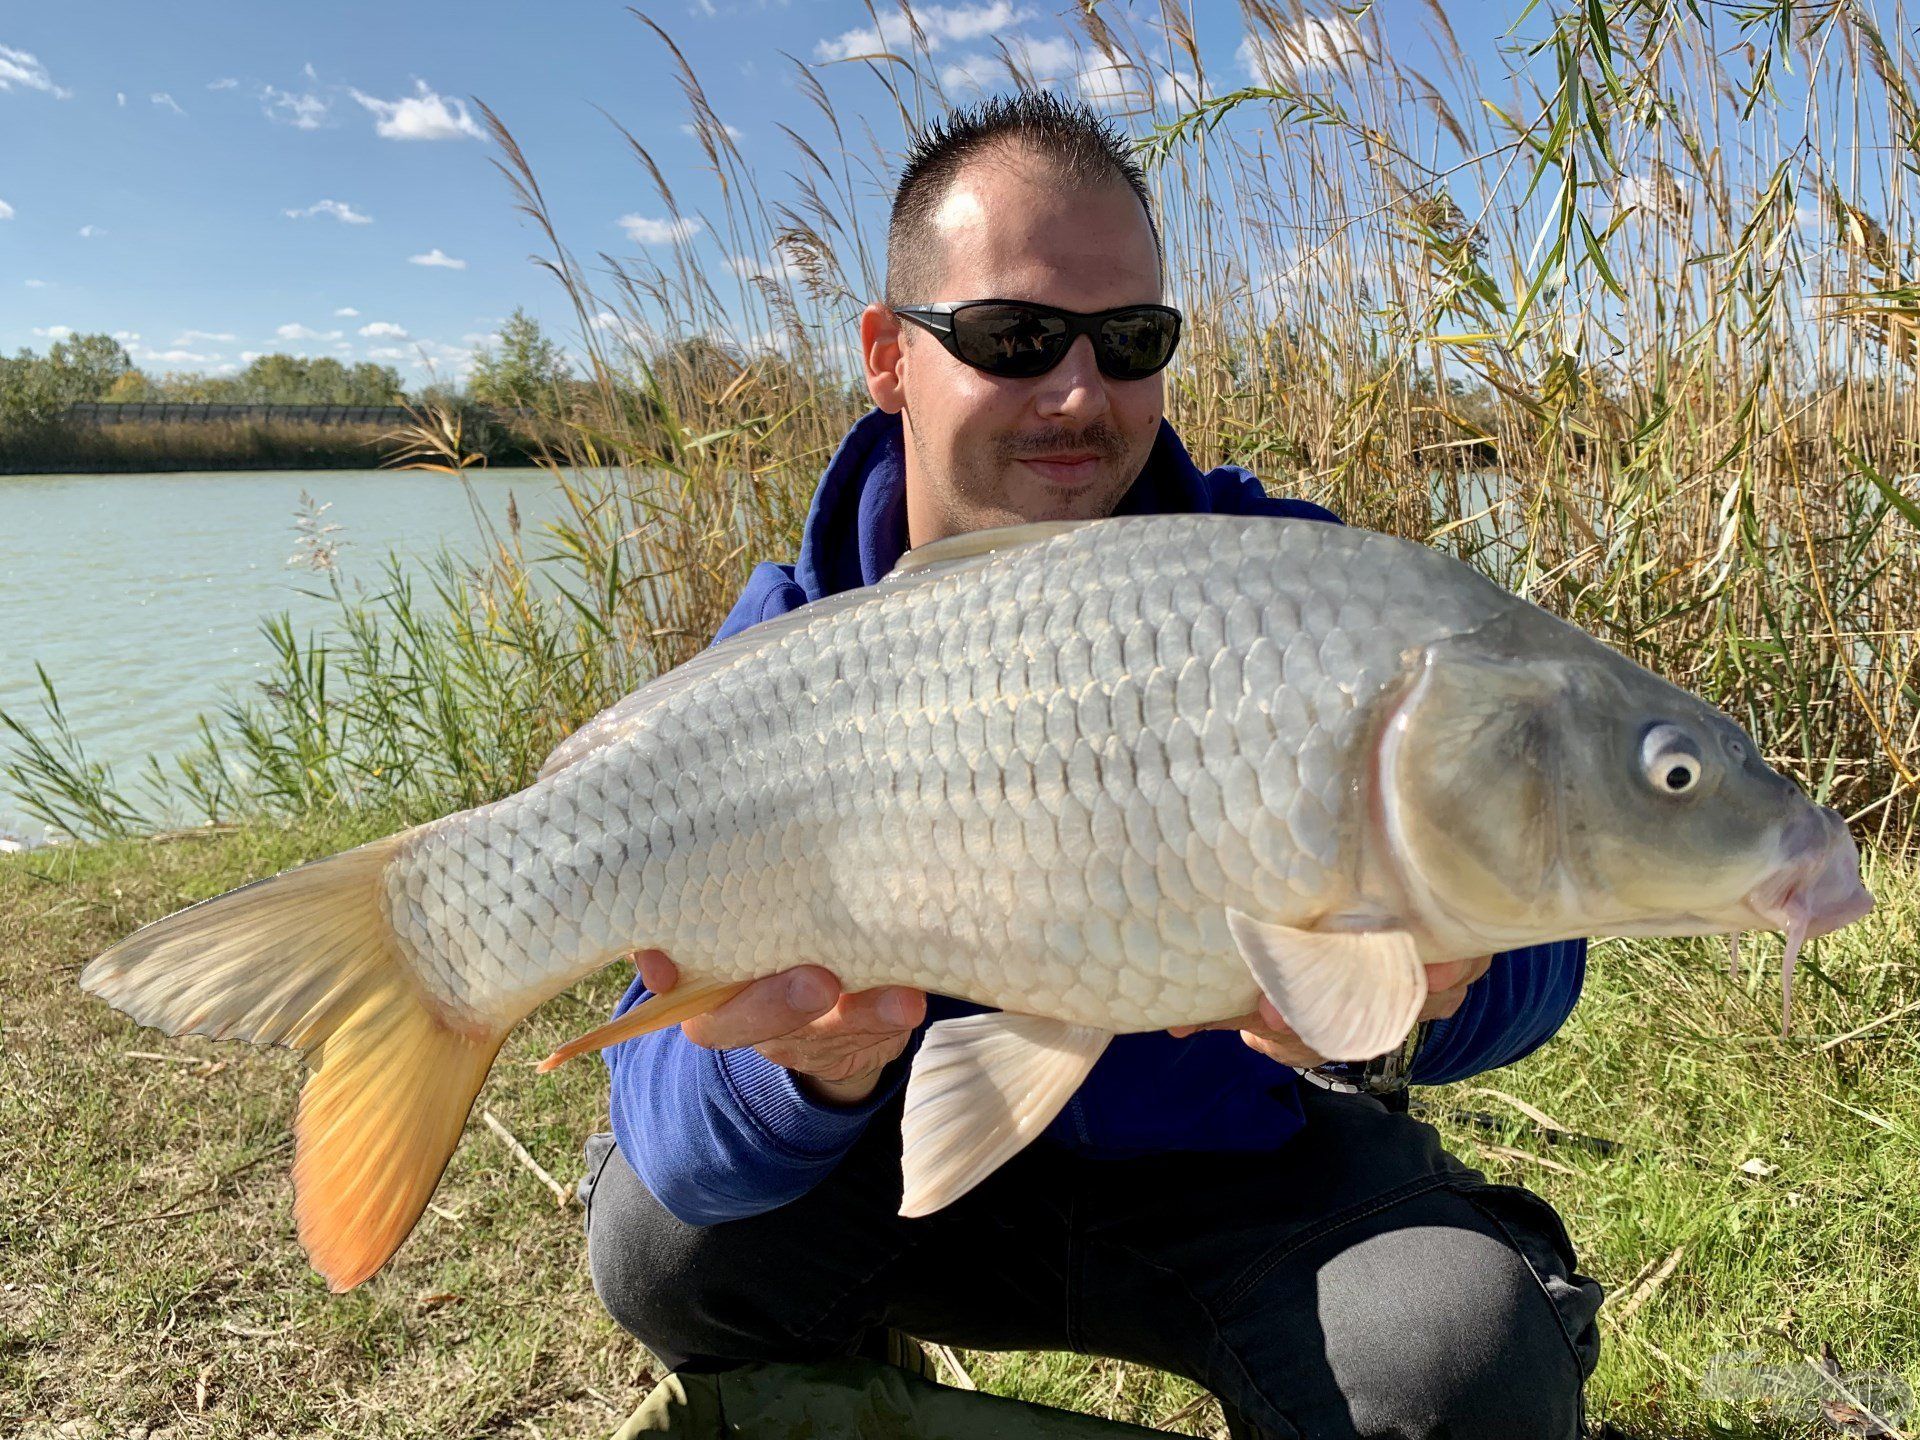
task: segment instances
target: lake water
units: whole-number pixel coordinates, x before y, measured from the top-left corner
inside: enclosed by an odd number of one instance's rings
[[[38,722],[41,715],[34,662],[44,666],[89,757],[112,767],[123,791],[132,792],[147,753],[168,756],[194,738],[196,715],[216,705],[223,691],[262,672],[267,651],[258,622],[276,611],[323,626],[331,603],[300,593],[326,590],[326,577],[288,563],[301,540],[295,524],[303,490],[324,504],[343,579],[375,585],[389,551],[417,560],[445,547],[478,555],[485,548],[466,492],[451,477],[387,471],[295,472],[82,476],[0,476],[0,709]],[[528,533],[558,512],[560,501],[542,470],[477,471],[470,480],[479,508],[504,530],[510,492]],[[41,838],[0,781],[0,834]],[[12,737],[0,730],[0,753]]]

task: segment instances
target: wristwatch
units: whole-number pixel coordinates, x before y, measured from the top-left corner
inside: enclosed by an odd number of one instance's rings
[[[1329,1062],[1298,1072],[1307,1080],[1328,1089],[1349,1093],[1362,1093],[1376,1096],[1397,1094],[1407,1090],[1414,1061],[1433,1023],[1425,1020],[1414,1027],[1399,1047],[1365,1062]]]

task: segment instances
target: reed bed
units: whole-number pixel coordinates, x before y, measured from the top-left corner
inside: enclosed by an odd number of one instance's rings
[[[1808,1035],[1772,1039],[1771,989],[1727,984],[1720,959],[1684,942],[1606,946],[1565,1038],[1491,1083],[1430,1098],[1452,1145],[1558,1201],[1594,1271],[1616,1288],[1594,1416],[1634,1436],[1813,1433],[1824,1346],[1840,1372],[1920,1377],[1913,1348],[1911,1133],[1914,888],[1909,865],[1920,758],[1915,353],[1920,301],[1907,163],[1920,134],[1907,16],[1856,0],[1735,7],[1629,0],[1505,7],[1527,37],[1463,48],[1443,0],[1350,13],[1243,0],[1233,34],[1173,5],[1071,10],[1073,58],[1002,40],[1005,77],[1133,96],[1114,115],[1140,139],[1169,241],[1170,298],[1191,320],[1168,384],[1168,413],[1201,464],[1231,461],[1361,523],[1439,545],[1736,715],[1776,763],[1854,819],[1889,904],[1810,960]],[[896,49],[841,66],[797,66],[792,156],[758,167],[743,154],[668,32],[641,16],[680,87],[719,200],[702,233],[654,257],[574,256],[549,222],[535,161],[487,111],[512,198],[545,232],[548,268],[572,301],[589,386],[555,401],[548,465],[564,517],[538,534],[484,529],[479,559],[449,560],[422,582],[393,571],[368,594],[340,585],[337,630],[316,639],[269,621],[272,676],[208,717],[197,749],[125,782],[95,766],[61,723],[52,683],[40,717],[13,716],[9,783],[48,822],[77,836],[134,832],[180,810],[200,819],[422,818],[524,785],[548,747],[597,708],[704,646],[755,559],[791,556],[812,485],[864,400],[848,339],[862,303],[881,292],[885,191],[906,133],[959,99],[903,6]],[[1211,1433],[1212,1413],[1135,1372],[1034,1357],[977,1358],[993,1388]],[[459,415],[432,412],[393,443],[392,462],[462,473],[482,459]],[[673,217],[691,213],[646,141],[624,134],[639,176]],[[1533,1112],[1627,1149],[1550,1145]],[[602,1391],[616,1340],[597,1316],[584,1323]],[[1256,73],[1209,74],[1206,61],[1237,41]],[[744,264],[721,269],[702,257],[710,240]],[[554,1117],[549,1143],[571,1144],[579,1127]]]
[[[214,421],[105,426],[51,424],[9,431],[0,441],[0,474],[135,473],[151,471],[373,468],[381,463],[385,430],[381,427]]]
[[[1903,149],[1920,128],[1914,64],[1897,23],[1858,1],[1735,9],[1646,0],[1533,8],[1521,37],[1466,52],[1442,3],[1352,15],[1247,0],[1238,55],[1259,82],[1230,90],[1203,62],[1230,42],[1172,3],[1126,18],[1102,6],[1073,11],[1072,62],[1018,41],[999,45],[1007,83],[1061,81],[1112,96],[1148,163],[1169,248],[1169,295],[1191,322],[1168,382],[1168,414],[1202,464],[1231,461],[1363,524],[1438,544],[1737,716],[1778,764],[1884,844],[1906,846],[1916,818],[1920,486],[1907,475],[1920,422],[1912,373],[1920,306]],[[275,635],[278,679],[211,722],[210,743],[232,762],[220,789],[185,787],[206,817],[378,800],[397,773],[461,779],[420,788],[420,808],[475,799],[467,722],[420,725],[373,658],[387,644],[438,674],[446,713],[524,694],[511,731],[529,757],[477,767],[494,786],[515,784],[543,749],[600,706],[704,645],[755,559],[790,555],[818,471],[865,402],[850,341],[861,305],[883,286],[884,195],[907,132],[955,102],[919,34],[856,65],[795,68],[808,113],[794,116],[787,174],[771,181],[743,155],[668,31],[640,15],[679,84],[721,208],[698,215],[731,264],[715,268],[692,238],[653,256],[575,258],[551,225],[535,168],[498,114],[485,112],[514,201],[539,227],[576,318],[586,385],[553,397],[546,463],[568,504],[542,536],[486,536],[486,559],[442,578],[443,615],[384,592],[345,620],[346,642]],[[482,456],[457,415],[425,414],[393,458],[457,472]],[[673,218],[685,212],[668,173],[640,136],[620,132],[643,180]],[[253,763],[277,746],[329,780],[289,790]],[[324,708],[282,704],[320,666],[334,671]],[[849,114],[878,107],[900,130],[856,142]],[[60,775],[14,764],[11,779],[32,798]]]
[[[0,475],[115,473],[246,470],[365,469],[379,467],[392,450],[391,432],[381,425],[328,425],[294,422],[193,421],[105,425],[52,423],[0,432]],[[541,451],[538,442],[494,425],[482,452],[489,463],[504,465],[532,465]]]

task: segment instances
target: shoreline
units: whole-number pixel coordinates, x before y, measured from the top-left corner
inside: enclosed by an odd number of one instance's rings
[[[395,457],[419,453],[417,438],[408,431],[381,424],[347,424],[276,417],[270,420],[179,420],[49,425],[0,433],[0,476],[26,474],[106,474],[273,470],[376,470]],[[544,448],[543,439],[488,422],[471,425],[462,433],[462,449],[503,467],[538,466]]]
[[[65,466],[40,463],[16,465],[0,459],[0,479],[51,476],[165,475],[207,473],[236,474],[270,474],[291,471],[367,471],[386,470],[395,475],[430,473],[386,466],[380,457],[327,457],[304,463],[282,459],[270,463],[249,457],[237,457],[228,462],[203,457],[174,459],[129,458],[125,464],[104,464],[95,457]],[[473,473],[521,472],[545,474],[547,466],[523,461],[514,463],[492,463],[471,467]]]

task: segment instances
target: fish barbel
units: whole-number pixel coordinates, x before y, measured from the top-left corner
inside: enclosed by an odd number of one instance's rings
[[[682,983],[556,1052],[548,1063],[707,1012],[753,980],[806,962],[826,966],[848,990],[904,984],[999,1009],[932,1025],[912,1066],[903,1123],[904,1214],[926,1214],[965,1192],[1048,1124],[1116,1033],[1205,1023],[1250,1012],[1265,993],[1309,1046],[1331,1058],[1366,1059],[1403,1040],[1425,1000],[1424,965],[1581,935],[1788,931],[1792,951],[1871,908],[1846,826],[1772,770],[1729,718],[1437,551],[1370,532],[1303,520],[1177,515],[1047,523],[960,536],[911,552],[889,578],[752,627],[639,690],[576,731],[523,791],[217,897],[143,928],[86,967],[83,987],[157,1028],[298,1047],[312,1064],[296,1120],[296,1222],[312,1261],[337,1290],[359,1284],[395,1251],[424,1209],[504,1036],[539,1004],[637,948],[670,953]]]

